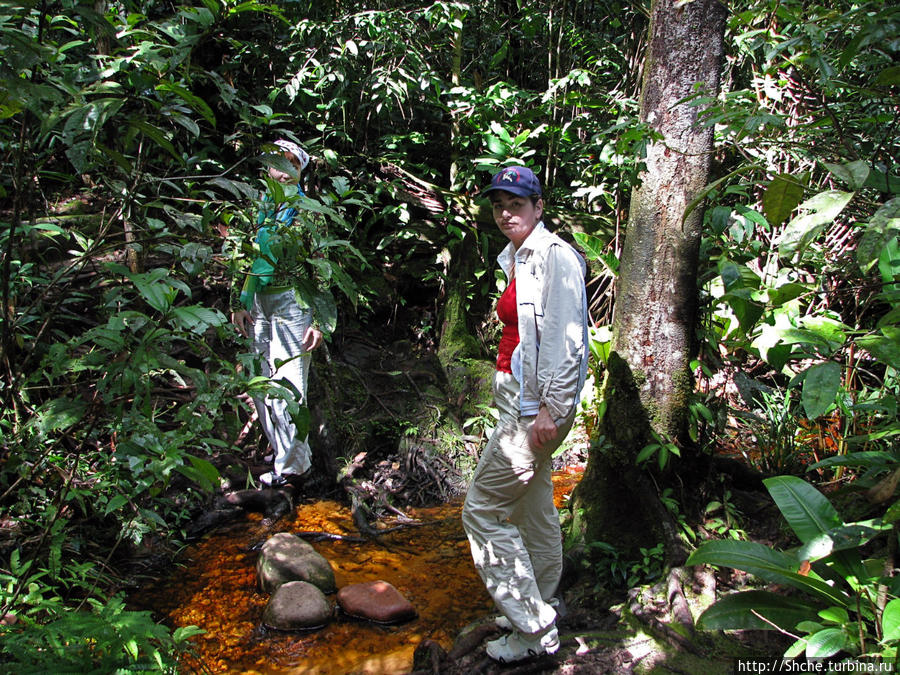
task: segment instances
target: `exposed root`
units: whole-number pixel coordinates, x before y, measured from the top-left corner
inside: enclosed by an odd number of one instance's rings
[[[364,543],[367,541],[365,538],[318,531],[301,531],[292,533],[298,537],[315,542],[324,540],[333,541],[343,541],[353,543]]]
[[[341,472],[340,483],[350,498],[352,517],[357,528],[365,537],[374,538],[384,535],[385,531],[376,529],[370,524],[390,515],[410,524],[416,524],[397,504],[419,506],[447,502],[456,492],[455,485],[459,480],[458,472],[449,464],[427,450],[422,443],[404,439],[400,446],[400,457],[385,457],[373,452],[359,452]]]

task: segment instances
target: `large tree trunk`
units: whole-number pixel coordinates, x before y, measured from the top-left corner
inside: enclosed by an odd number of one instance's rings
[[[671,532],[664,532],[668,518],[646,473],[635,465],[636,454],[651,441],[653,432],[666,439],[683,439],[688,401],[693,386],[690,368],[696,317],[698,257],[703,213],[697,208],[685,217],[686,207],[707,183],[713,131],[698,124],[699,108],[679,102],[694,93],[697,83],[712,95],[718,92],[723,52],[725,9],[718,0],[696,0],[676,8],[676,0],[654,0],[651,9],[650,38],[646,57],[640,118],[662,137],[649,145],[641,185],[633,192],[621,263],[610,362],[603,393],[608,406],[603,425],[610,450],[591,453],[586,474],[576,494],[575,509],[585,541],[607,541],[628,552],[662,541],[672,542]]]

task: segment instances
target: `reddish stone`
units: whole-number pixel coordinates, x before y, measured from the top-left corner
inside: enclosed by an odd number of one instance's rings
[[[337,595],[337,601],[343,611],[352,616],[381,623],[397,623],[410,620],[417,616],[417,612],[409,601],[392,585],[385,581],[373,581],[346,586],[340,589]]]

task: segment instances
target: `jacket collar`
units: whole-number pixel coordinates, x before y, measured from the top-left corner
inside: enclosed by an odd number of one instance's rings
[[[525,240],[517,252],[511,241],[507,245],[499,255],[497,259],[501,267],[508,276],[516,259],[526,259],[537,246],[539,242],[548,232],[544,223],[540,221]]]

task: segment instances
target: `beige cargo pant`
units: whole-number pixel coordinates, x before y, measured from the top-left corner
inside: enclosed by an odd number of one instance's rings
[[[555,622],[556,612],[548,601],[557,590],[562,570],[562,546],[558,512],[554,504],[551,476],[551,455],[572,428],[571,419],[561,428],[555,446],[535,452],[528,445],[528,432],[536,416],[519,417],[519,384],[510,374],[497,371],[494,378],[494,394],[500,418],[481,456],[464,504],[462,518],[476,568],[497,607],[509,620],[515,629],[525,634],[541,634]]]
[[[252,313],[253,321],[253,350],[262,356],[262,374],[275,380],[284,380],[290,383],[299,395],[298,403],[305,405],[311,356],[302,346],[303,338],[312,321],[311,312],[297,304],[292,289],[282,290],[273,289],[267,292],[258,292],[255,297]],[[311,450],[306,436],[301,438],[288,411],[288,403],[283,399],[269,396],[254,398],[260,422],[274,452],[273,472],[278,475],[301,475],[311,467]]]

